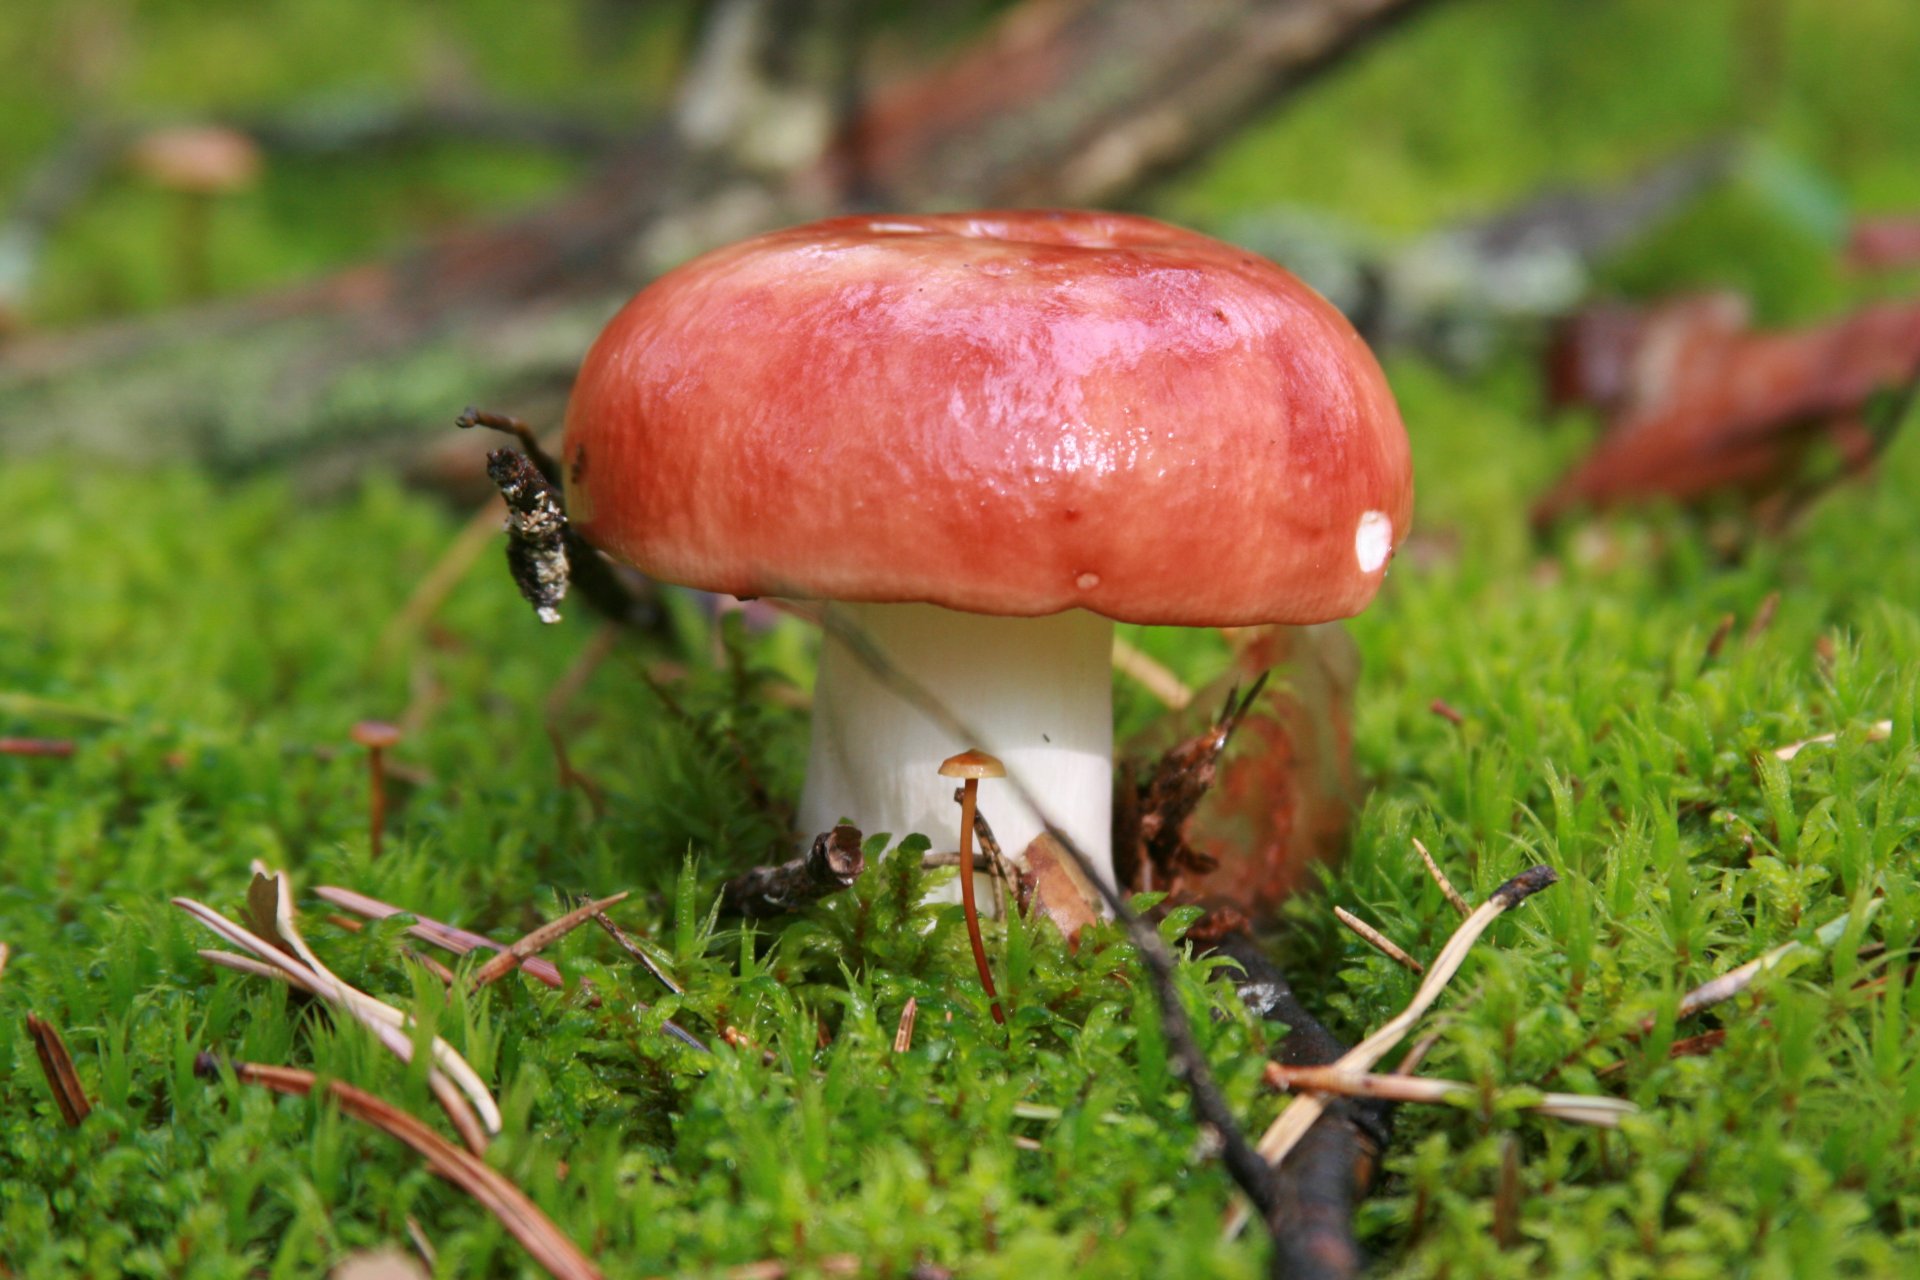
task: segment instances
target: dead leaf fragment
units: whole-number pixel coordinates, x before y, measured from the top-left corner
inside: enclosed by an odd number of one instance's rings
[[[1081,930],[1085,925],[1101,918],[1098,894],[1054,837],[1043,831],[1025,849],[1026,877],[1032,881],[1031,905],[1051,920],[1070,944],[1076,944]]]

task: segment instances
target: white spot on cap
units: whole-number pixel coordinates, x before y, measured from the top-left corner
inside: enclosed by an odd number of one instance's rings
[[[1076,586],[1083,591],[1092,591],[1100,585],[1101,578],[1097,574],[1090,572],[1085,572],[1078,575],[1076,579]]]
[[[1393,527],[1390,517],[1379,511],[1368,511],[1361,516],[1355,532],[1355,555],[1361,571],[1365,573],[1375,572],[1383,566],[1391,552],[1393,543]]]

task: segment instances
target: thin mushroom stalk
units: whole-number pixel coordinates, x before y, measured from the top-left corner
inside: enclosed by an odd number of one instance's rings
[[[989,999],[993,1021],[1004,1026],[1006,1020],[999,1001],[980,929],[974,884],[975,874],[973,851],[974,828],[979,780],[986,777],[1004,777],[1006,771],[1001,761],[983,752],[972,750],[953,756],[943,763],[939,771],[942,777],[963,779],[962,808],[958,872],[964,912],[972,951],[982,986]]]

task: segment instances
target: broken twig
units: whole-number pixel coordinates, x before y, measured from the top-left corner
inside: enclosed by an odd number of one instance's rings
[[[858,828],[844,824],[816,836],[808,853],[777,865],[755,867],[729,880],[722,888],[721,912],[756,919],[785,914],[850,887],[866,867],[861,849],[862,834]]]
[[[588,902],[533,930],[498,953],[475,971],[470,981],[470,989],[477,991],[491,984],[520,966],[523,962],[594,916],[629,896],[628,890],[606,898]]]
[[[1332,909],[1336,919],[1363,940],[1389,958],[1415,973],[1425,973],[1424,966],[1382,933],[1342,907],[1336,906]]]

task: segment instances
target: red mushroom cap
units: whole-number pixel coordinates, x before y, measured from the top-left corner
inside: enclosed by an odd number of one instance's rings
[[[641,291],[607,327],[586,357],[568,409],[565,451],[569,512],[588,540],[661,579],[733,594],[924,602],[983,613],[1035,616],[1080,607],[1123,621],[1188,625],[1320,622],[1364,609],[1411,517],[1412,485],[1407,441],[1393,398],[1369,349],[1331,304],[1269,261],[1209,238],[1142,217],[1084,212],[1023,211],[831,219],[750,239],[688,262]]]

